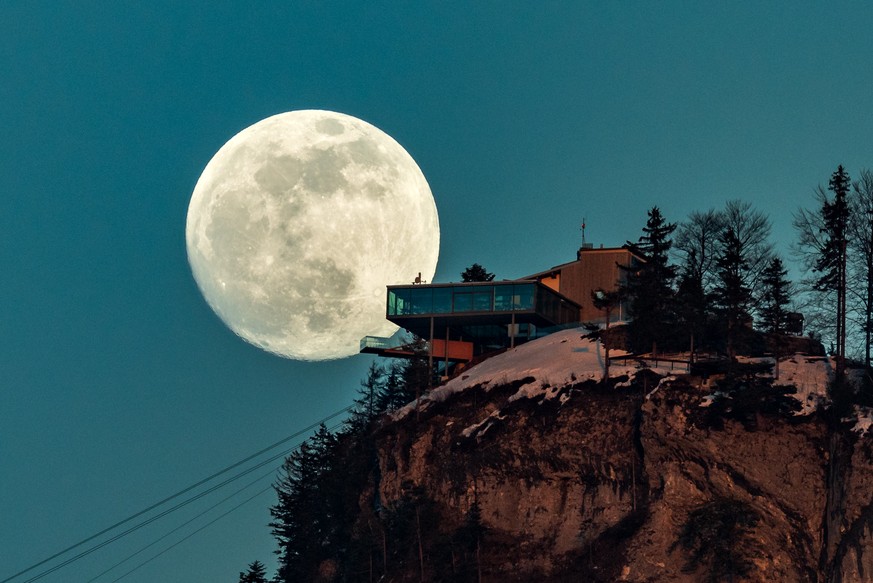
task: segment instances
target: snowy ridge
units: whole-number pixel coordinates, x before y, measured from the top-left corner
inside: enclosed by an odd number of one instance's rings
[[[563,403],[569,396],[561,389],[574,384],[590,380],[600,380],[604,373],[602,345],[584,337],[587,331],[582,327],[566,330],[532,341],[481,362],[448,382],[395,412],[392,417],[397,421],[419,408],[422,412],[435,403],[444,402],[453,395],[474,387],[480,387],[487,391],[520,379],[533,378],[509,397],[509,403],[520,399],[547,400],[557,398]],[[775,383],[795,386],[797,390],[795,396],[802,408],[797,415],[809,415],[827,402],[827,386],[833,375],[832,362],[827,358],[796,354],[780,360],[780,377]],[[635,364],[619,365],[614,362],[610,369],[610,377],[626,376],[633,377],[641,368]],[[487,430],[490,423],[498,419],[498,411],[465,430],[465,436],[482,429]],[[665,377],[662,381],[673,380],[675,371],[665,367],[650,367],[653,371]],[[870,425],[869,412],[859,415],[858,427],[865,432]],[[628,353],[612,349],[611,356],[622,356]],[[703,398],[702,406],[708,406],[711,399]],[[628,385],[628,381],[616,386]]]
[[[558,332],[527,343],[486,360],[473,367],[422,397],[417,405],[422,411],[432,403],[443,402],[451,396],[472,387],[480,386],[487,390],[531,376],[534,380],[523,385],[509,398],[510,402],[520,399],[552,399],[561,394],[561,388],[588,380],[601,380],[604,371],[602,346],[599,342],[583,338],[587,331],[582,327]],[[621,366],[613,364],[610,369],[611,376],[632,375],[639,369],[634,365]],[[416,409],[416,402],[412,402],[394,413],[394,419],[401,419]],[[623,356],[625,352],[612,349],[610,356]],[[664,374],[668,372],[653,369]]]

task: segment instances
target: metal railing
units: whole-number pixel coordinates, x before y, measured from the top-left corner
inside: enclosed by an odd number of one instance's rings
[[[362,350],[366,348],[382,349],[397,348],[397,342],[391,338],[371,336],[365,336],[360,341],[360,349]]]

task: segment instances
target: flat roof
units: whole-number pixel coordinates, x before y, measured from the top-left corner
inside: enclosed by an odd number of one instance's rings
[[[634,257],[640,261],[645,262],[645,259],[628,247],[612,247],[608,248],[580,248],[581,254],[597,254],[621,252],[625,252]],[[540,277],[555,273],[566,267],[579,262],[581,258],[580,258],[555,266],[549,269],[526,276],[523,279],[527,280],[536,279]]]

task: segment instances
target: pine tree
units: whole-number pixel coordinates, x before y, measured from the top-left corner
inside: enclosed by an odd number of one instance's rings
[[[678,320],[688,334],[690,358],[693,363],[695,357],[695,352],[703,341],[705,327],[709,314],[709,299],[704,288],[704,280],[703,273],[696,259],[696,252],[692,249],[688,254],[687,260],[683,266],[676,292],[676,304],[681,307],[678,311]]]
[[[277,581],[284,582],[310,579],[313,571],[313,563],[312,556],[318,551],[320,520],[317,515],[318,499],[317,479],[318,469],[317,454],[307,440],[287,458],[282,468],[283,475],[275,486],[278,502],[271,510],[273,520],[270,525],[279,545],[279,566],[277,574]]]
[[[376,398],[377,406],[377,410],[390,413],[402,407],[415,399],[415,390],[409,391],[409,386],[404,380],[404,372],[408,365],[408,363],[395,362],[387,371]]]
[[[779,257],[774,257],[762,274],[762,291],[760,312],[761,318],[761,323],[763,330],[773,335],[773,339],[776,364],[775,377],[779,379],[779,360],[783,341],[782,337],[788,326],[789,313],[787,307],[790,301],[791,284],[787,279],[787,271]]]
[[[261,562],[256,560],[248,565],[248,571],[239,573],[239,583],[267,583],[266,576],[266,568]]]
[[[776,334],[784,333],[788,325],[788,315],[787,306],[790,301],[790,283],[787,279],[787,269],[784,268],[783,263],[779,257],[774,257],[764,271],[762,280],[763,288],[761,310],[761,321],[762,327],[765,331]]]
[[[413,345],[414,356],[406,361],[400,370],[403,395],[410,397],[406,403],[415,400],[417,404],[421,396],[432,387],[434,377],[433,370],[433,360],[426,342],[419,337]],[[418,419],[418,410],[416,405],[416,416]]]
[[[270,510],[274,520],[269,524],[279,544],[279,565],[277,580],[284,582],[311,580],[316,569],[322,560],[328,558],[336,540],[337,518],[342,510],[336,502],[338,471],[342,466],[337,461],[337,438],[322,424],[316,432],[285,460],[279,481],[275,486],[279,502]]]
[[[646,262],[637,269],[626,269],[627,279],[621,291],[629,300],[629,309],[631,320],[628,325],[629,339],[634,350],[640,352],[649,350],[657,354],[658,341],[663,342],[671,338],[671,327],[674,320],[673,307],[674,296],[672,286],[675,275],[675,267],[669,264],[669,252],[672,245],[670,237],[676,226],[665,221],[658,207],[654,207],[647,213],[649,217],[637,244],[628,243],[631,249],[643,257]]]
[[[481,582],[482,578],[482,563],[481,558],[483,541],[488,531],[482,521],[481,510],[478,500],[474,500],[465,515],[464,523],[456,534],[456,539],[467,554],[473,556],[475,567],[475,580]]]
[[[426,551],[435,537],[437,530],[438,515],[433,502],[427,494],[424,488],[406,480],[401,486],[402,494],[393,507],[386,509],[388,532],[394,562],[401,566],[410,567],[414,564],[422,582],[426,579],[426,572],[428,568],[425,561],[427,555]]]
[[[718,278],[714,293],[716,309],[721,316],[726,327],[726,334],[727,352],[730,359],[735,360],[737,341],[740,335],[741,328],[750,317],[749,310],[751,302],[751,290],[746,284],[746,275],[748,268],[742,243],[736,235],[732,227],[728,227],[724,232],[721,242],[721,251],[716,261]]]
[[[475,263],[464,270],[461,274],[461,282],[488,282],[493,280],[495,276],[493,273],[489,273],[484,267],[477,263]]]
[[[355,408],[346,424],[353,433],[360,434],[367,432],[371,425],[385,410],[381,405],[380,395],[384,389],[386,373],[384,368],[374,361],[370,364],[366,379],[362,381],[358,398],[354,400]]]
[[[824,199],[821,211],[826,239],[815,264],[815,269],[820,275],[815,284],[818,291],[833,291],[836,295],[836,344],[835,348],[836,368],[835,372],[838,381],[842,381],[845,369],[846,311],[848,225],[850,217],[850,212],[847,196],[851,184],[849,177],[841,164],[831,177],[828,188],[834,195],[833,200]]]

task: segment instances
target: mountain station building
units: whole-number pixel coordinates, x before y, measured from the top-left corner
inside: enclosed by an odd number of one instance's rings
[[[446,370],[452,362],[468,362],[478,355],[509,347],[565,328],[578,326],[585,322],[604,323],[604,313],[593,306],[592,293],[598,290],[615,291],[625,281],[627,272],[640,266],[645,260],[627,248],[594,248],[589,244],[585,244],[578,250],[576,260],[515,280],[483,282],[393,285],[387,287],[386,318],[416,336],[426,341],[430,358],[444,361]],[[384,338],[366,337],[361,341],[361,352],[400,357],[414,355],[413,348]],[[626,317],[626,306],[622,305],[613,310],[611,319],[622,322]]]

